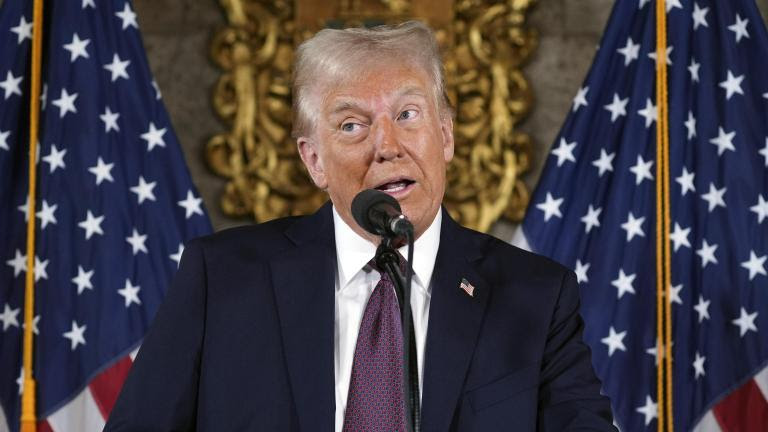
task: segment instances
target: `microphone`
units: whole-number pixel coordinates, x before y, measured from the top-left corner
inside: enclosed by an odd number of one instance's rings
[[[386,237],[394,237],[403,236],[409,233],[413,234],[413,225],[402,213],[401,207],[396,199],[386,193],[373,189],[368,189],[362,191],[356,195],[351,204],[351,212],[356,222],[364,229],[373,234]]]

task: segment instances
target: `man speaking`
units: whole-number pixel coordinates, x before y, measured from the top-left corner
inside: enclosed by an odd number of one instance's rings
[[[446,184],[446,168],[454,153],[452,113],[445,95],[441,61],[432,31],[420,23],[410,22],[397,26],[368,29],[324,30],[298,47],[294,80],[294,134],[302,160],[316,186],[327,192],[331,200],[311,216],[278,219],[264,224],[228,230],[190,242],[185,250],[177,276],[147,336],[105,429],[109,431],[403,431],[415,428],[423,431],[570,430],[613,430],[610,408],[591,365],[589,348],[581,341],[583,324],[578,312],[578,289],[575,275],[560,265],[458,225],[441,206]],[[413,331],[411,385],[420,401],[406,402],[402,321],[395,280],[373,260],[381,239],[357,224],[352,212],[353,198],[370,188],[394,197],[412,226],[415,239],[410,297]]]

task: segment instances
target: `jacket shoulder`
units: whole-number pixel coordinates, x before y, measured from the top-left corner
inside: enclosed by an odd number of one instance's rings
[[[287,248],[293,244],[288,238],[285,233],[287,229],[303,216],[293,216],[273,220],[258,224],[246,225],[225,229],[215,233],[193,239],[190,243],[202,249],[207,257],[239,255],[243,254],[252,257],[267,257]]]

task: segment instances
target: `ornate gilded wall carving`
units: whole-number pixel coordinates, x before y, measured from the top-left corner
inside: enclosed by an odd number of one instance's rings
[[[206,148],[206,159],[212,170],[228,180],[220,202],[224,213],[231,216],[253,216],[258,222],[286,215],[310,213],[328,198],[313,186],[297,155],[295,143],[290,137],[291,66],[294,47],[321,28],[390,23],[416,18],[425,21],[434,29],[443,52],[449,96],[456,111],[455,133],[456,155],[449,170],[446,204],[453,215],[464,225],[486,232],[500,216],[519,222],[528,203],[529,194],[520,176],[528,170],[531,144],[530,137],[516,128],[532,107],[533,95],[522,68],[537,44],[536,33],[527,26],[526,15],[534,0],[420,0],[337,0],[333,2],[246,0],[219,0],[228,18],[228,25],[216,33],[211,43],[211,57],[223,71],[214,89],[212,106],[230,129],[211,138]]]

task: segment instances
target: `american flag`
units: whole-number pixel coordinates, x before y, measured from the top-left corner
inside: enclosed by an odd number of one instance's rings
[[[617,0],[591,70],[573,101],[569,115],[554,144],[522,226],[522,237],[530,248],[574,268],[580,284],[586,341],[591,346],[593,363],[611,400],[618,426],[627,432],[657,429],[656,355],[655,206],[657,104],[655,100],[655,60],[664,55],[669,65],[669,100],[672,281],[670,300],[673,317],[673,406],[676,430],[768,430],[768,308],[768,50],[768,35],[754,0],[667,0],[668,44],[665,52],[656,53],[655,2],[648,0]]]
[[[34,274],[36,280],[34,374],[38,384],[37,413],[42,431],[100,431],[131,364],[131,357],[150,324],[179,261],[186,240],[210,232],[210,223],[185,165],[184,158],[147,63],[135,15],[130,0],[79,0],[46,2],[43,63],[43,77],[37,211],[30,215],[27,207],[28,94],[32,28],[32,0],[4,0],[0,14],[0,234],[0,430],[19,430],[21,373],[26,217],[38,219]]]

